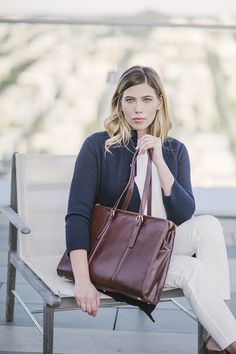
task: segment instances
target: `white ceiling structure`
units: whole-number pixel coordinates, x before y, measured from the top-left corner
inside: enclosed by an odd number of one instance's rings
[[[117,1],[105,0],[89,0],[85,1],[77,0],[0,0],[0,16],[27,16],[32,15],[75,16],[118,16],[133,15],[150,10],[170,15],[201,16],[215,16],[219,17],[232,16],[236,16],[236,0],[181,0],[176,1],[170,0],[121,0]]]

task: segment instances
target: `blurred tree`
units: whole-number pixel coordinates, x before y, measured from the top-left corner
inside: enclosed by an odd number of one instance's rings
[[[220,59],[217,53],[217,49],[213,49],[213,46],[206,46],[206,57],[209,68],[211,73],[213,86],[214,90],[214,95],[216,110],[218,114],[219,130],[221,134],[226,134],[230,149],[234,157],[235,165],[235,171],[236,169],[236,128],[235,119],[229,105],[227,93],[227,79],[222,68]]]

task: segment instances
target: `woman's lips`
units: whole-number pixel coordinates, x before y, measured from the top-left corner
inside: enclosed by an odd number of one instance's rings
[[[144,118],[137,117],[132,120],[136,123],[141,123],[145,121],[145,118]]]

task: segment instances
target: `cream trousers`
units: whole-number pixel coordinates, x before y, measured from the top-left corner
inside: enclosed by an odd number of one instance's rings
[[[224,237],[222,227],[218,220],[214,217],[209,215],[194,217],[177,227],[175,241],[169,269],[164,287],[172,287],[181,288],[195,313],[203,326],[217,343],[223,349],[236,340],[236,321],[230,310],[224,301],[230,299],[230,288],[228,262]],[[196,253],[196,258],[191,256]]]

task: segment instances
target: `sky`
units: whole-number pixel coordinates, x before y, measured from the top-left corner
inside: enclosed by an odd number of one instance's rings
[[[42,14],[56,15],[65,16],[69,15],[82,16],[86,15],[90,16],[125,15],[132,15],[137,14],[143,11],[152,10],[161,12],[172,15],[195,15],[219,16],[236,15],[236,0],[128,0],[120,0],[116,1],[112,0],[88,0],[84,1],[78,0],[0,0],[0,16],[5,15],[14,15],[18,16]]]

